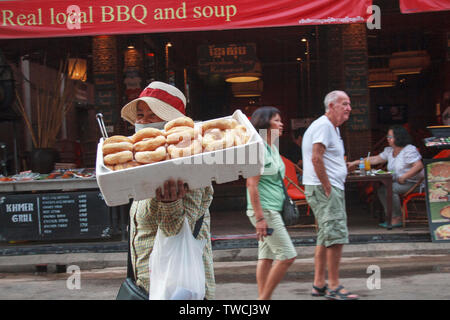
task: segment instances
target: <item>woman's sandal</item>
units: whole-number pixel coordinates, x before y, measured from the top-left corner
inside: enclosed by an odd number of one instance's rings
[[[314,297],[318,297],[325,296],[328,288],[326,284],[321,288],[314,285],[311,287],[317,292],[313,292],[310,294]]]
[[[357,300],[360,298],[356,295],[351,293],[352,292],[342,293],[341,290],[345,288],[341,285],[334,290],[329,290],[325,297],[326,298],[330,300]],[[354,297],[349,297],[353,295]]]

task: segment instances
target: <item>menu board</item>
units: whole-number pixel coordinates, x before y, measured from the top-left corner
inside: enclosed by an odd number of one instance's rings
[[[109,211],[99,191],[52,193],[36,194],[8,195],[0,197],[0,240],[6,241],[15,240],[42,240],[108,238],[111,232],[111,225]]]
[[[433,242],[450,242],[450,158],[445,159],[425,159],[424,161],[426,169],[425,171],[426,185],[426,199],[429,225],[431,236]]]

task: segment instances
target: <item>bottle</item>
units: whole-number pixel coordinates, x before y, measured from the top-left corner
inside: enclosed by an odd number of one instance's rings
[[[360,158],[359,166],[360,174],[361,176],[365,175],[365,166],[363,157]]]

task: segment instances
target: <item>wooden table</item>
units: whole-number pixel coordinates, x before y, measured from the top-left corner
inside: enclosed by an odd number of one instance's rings
[[[349,174],[346,179],[346,183],[361,182],[380,182],[384,184],[387,190],[386,194],[387,212],[387,229],[390,230],[392,229],[391,223],[392,213],[392,178],[393,178],[391,174],[364,175]]]

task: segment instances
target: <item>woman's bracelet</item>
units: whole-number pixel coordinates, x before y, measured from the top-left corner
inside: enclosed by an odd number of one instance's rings
[[[257,218],[256,223],[257,223],[266,219],[263,217],[258,219]]]

